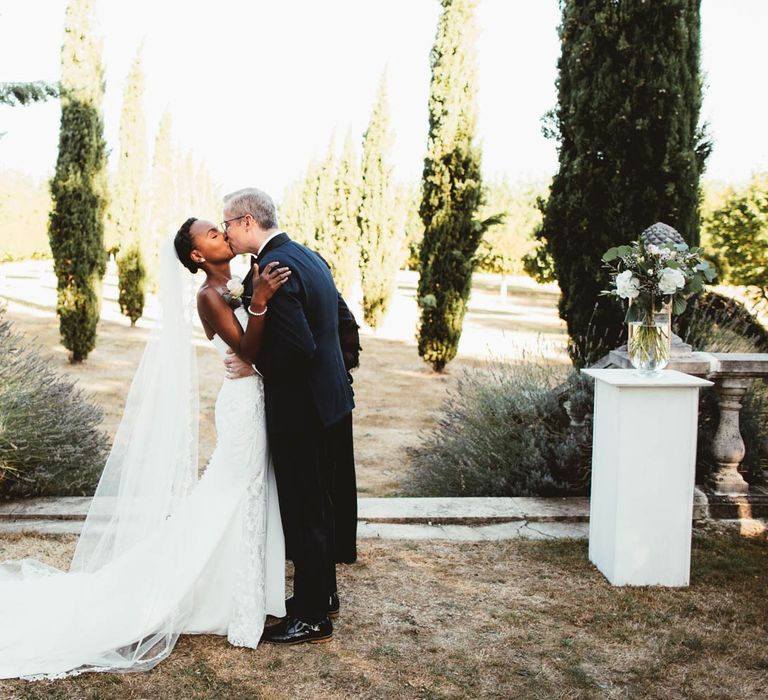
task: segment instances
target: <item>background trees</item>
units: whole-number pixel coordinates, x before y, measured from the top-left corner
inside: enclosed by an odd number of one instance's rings
[[[146,186],[148,166],[147,141],[143,104],[144,80],[140,55],[137,56],[127,78],[120,123],[120,148],[114,202],[115,225],[119,250],[116,257],[118,268],[119,303],[122,313],[129,318],[133,326],[143,313],[145,297],[146,272],[141,238],[147,234],[148,216],[146,205]]]
[[[359,245],[359,233],[357,217],[360,207],[361,184],[358,160],[351,133],[348,131],[335,171],[333,198],[333,225],[331,255],[333,272],[337,287],[345,298],[350,299],[359,283],[360,250]]]
[[[104,86],[100,43],[95,37],[93,0],[71,0],[66,11],[65,41],[62,48],[61,117],[58,160],[50,188],[53,205],[49,221],[49,237],[58,283],[58,312],[62,342],[71,353],[71,362],[81,362],[95,346],[97,325],[100,313],[100,282],[105,272],[106,260],[103,242],[106,195],[106,153],[101,112],[101,104]]]
[[[402,226],[396,214],[396,193],[392,177],[391,150],[394,138],[390,123],[386,84],[386,76],[383,76],[367,129],[363,136],[362,175],[358,224],[360,232],[360,263],[364,318],[369,325],[375,328],[383,318],[389,306],[394,286],[394,278],[401,260],[403,243]]]
[[[736,190],[730,189],[721,205],[714,210],[704,223],[707,239],[716,253],[722,280],[735,285],[745,285],[751,287],[763,302],[768,302],[768,173],[755,174],[746,187]]]
[[[478,220],[478,211],[484,202],[480,149],[474,144],[477,116],[476,111],[475,0],[442,0],[443,10],[431,56],[431,89],[429,101],[429,125],[428,148],[424,164],[420,213],[424,226],[424,236],[420,250],[420,273],[418,296],[421,315],[418,339],[419,354],[440,372],[456,354],[471,284],[471,276],[477,262],[475,255],[483,234],[496,219]]]
[[[710,147],[698,126],[701,101],[699,0],[668,0],[650,3],[639,0],[566,0],[562,3],[561,54],[558,64],[558,104],[550,123],[551,134],[559,141],[559,170],[552,183],[540,236],[554,262],[554,271],[562,290],[560,313],[567,323],[575,362],[590,363],[618,344],[623,328],[623,314],[618,304],[598,294],[605,284],[600,258],[606,248],[633,240],[651,223],[662,221],[676,227],[691,245],[699,241],[699,178]]]

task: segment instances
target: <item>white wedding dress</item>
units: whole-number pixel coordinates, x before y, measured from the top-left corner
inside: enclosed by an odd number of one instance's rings
[[[169,513],[134,541],[91,570],[63,572],[28,559],[0,564],[0,677],[55,678],[90,671],[143,671],[153,667],[170,653],[179,633],[225,635],[233,645],[255,648],[260,640],[267,614],[284,617],[284,544],[275,480],[267,444],[262,377],[252,376],[239,379],[224,379],[216,404],[217,445],[203,476],[174,501]],[[212,342],[223,356],[228,347],[217,335]],[[154,456],[150,446],[149,459],[156,457],[155,469],[162,469],[162,451]],[[244,324],[244,309],[237,309],[238,320]]]

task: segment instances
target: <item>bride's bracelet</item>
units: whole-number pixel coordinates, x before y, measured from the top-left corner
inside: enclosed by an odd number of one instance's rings
[[[256,312],[252,310],[251,311],[250,304],[246,309],[249,314],[253,316],[259,317],[265,315],[268,309],[268,307],[266,304],[264,310],[260,312]]]

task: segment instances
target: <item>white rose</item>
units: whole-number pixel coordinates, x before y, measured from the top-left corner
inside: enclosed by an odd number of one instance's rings
[[[233,299],[239,299],[243,295],[244,291],[244,287],[242,279],[236,276],[228,280],[226,284],[227,289]]]
[[[625,270],[617,275],[615,279],[615,283],[618,294],[621,298],[630,299],[634,299],[638,297],[640,292],[640,280],[632,274],[632,270]]]
[[[667,295],[674,294],[678,289],[682,289],[685,285],[685,278],[681,270],[666,267],[659,274],[659,281],[658,286],[661,293]]]

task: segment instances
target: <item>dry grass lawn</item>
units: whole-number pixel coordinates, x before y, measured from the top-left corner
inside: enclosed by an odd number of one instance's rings
[[[558,698],[765,698],[768,685],[768,566],[768,541],[710,534],[694,538],[691,587],[684,589],[614,588],[588,563],[584,541],[474,543],[363,541],[359,563],[341,568],[342,615],[336,626],[336,637],[330,644],[284,648],[264,646],[254,651],[230,647],[223,637],[182,637],[171,657],[148,674],[91,674],[57,682],[0,681],[0,696],[20,700],[187,698],[225,699],[280,698],[541,698],[547,700]],[[0,560],[27,555],[65,566],[74,546],[74,537],[13,536],[0,539]]]

